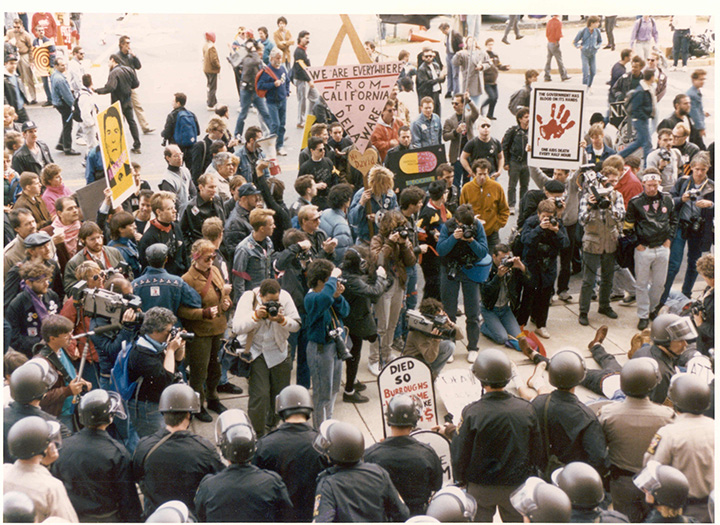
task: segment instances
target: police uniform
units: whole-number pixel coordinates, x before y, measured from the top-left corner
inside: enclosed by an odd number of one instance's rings
[[[681,515],[674,517],[664,517],[655,509],[653,509],[645,521],[645,523],[697,523],[698,521],[692,517]]]
[[[275,472],[264,470],[249,464],[242,465],[232,464],[220,473],[206,476],[199,485],[195,499],[196,518],[201,522],[277,522],[290,521],[287,517],[292,506],[287,489],[280,476]]]
[[[671,422],[674,414],[671,408],[653,403],[647,398],[628,397],[622,402],[609,404],[602,407],[598,417],[606,438],[610,463],[610,489],[614,509],[628,516],[631,522],[641,522],[650,509],[645,502],[645,494],[634,485],[632,479],[643,467],[643,456],[653,436],[658,429]]]
[[[81,521],[98,522],[136,522],[141,521],[142,510],[132,475],[132,464],[131,455],[121,443],[113,439],[106,431],[92,428],[84,428],[78,433],[63,441],[58,460],[52,466],[51,470],[54,476],[63,482],[74,507]]]
[[[286,486],[293,505],[290,522],[310,522],[312,518],[317,476],[328,466],[325,457],[314,449],[313,443],[317,433],[309,424],[301,423],[284,423],[274,430],[267,434],[258,441],[253,463],[260,468],[273,471],[279,474]]]
[[[4,433],[3,445],[4,459],[3,463],[12,463],[15,459],[10,455],[7,438],[9,431],[15,423],[28,416],[36,416],[40,417],[46,421],[50,421],[59,422],[61,429],[61,435],[64,440],[72,434],[68,427],[51,415],[45,412],[38,407],[28,404],[22,404],[16,401],[12,401],[9,406],[4,409],[3,417]]]
[[[453,470],[456,481],[461,485],[467,484],[469,493],[476,499],[478,506],[476,522],[492,522],[497,505],[503,521],[522,521],[522,517],[512,506],[509,501],[510,494],[531,475],[535,475],[542,453],[542,445],[537,416],[531,404],[505,391],[486,392],[482,398],[464,408],[458,434],[451,443]]]
[[[656,345],[644,345],[633,354],[633,358],[642,357],[649,357],[653,359],[657,362],[661,376],[661,380],[654,390],[650,393],[649,397],[651,401],[658,404],[662,404],[667,397],[671,377],[675,374],[675,358],[670,356]]]
[[[318,477],[313,522],[404,522],[409,516],[408,508],[401,499],[387,472],[379,465],[360,462],[350,466],[334,466],[324,471]]]
[[[378,464],[386,470],[398,491],[410,510],[410,516],[423,514],[431,495],[442,487],[443,473],[442,465],[436,452],[429,446],[419,442],[411,436],[387,437],[384,441],[375,444],[365,451],[364,460],[369,463]]]
[[[214,446],[206,439],[187,430],[171,433],[165,429],[141,439],[135,450],[133,458],[133,473],[145,496],[144,504],[147,517],[158,507],[169,500],[179,500],[186,504],[192,513],[194,510],[193,500],[196,491],[204,476],[223,470],[224,466]],[[150,452],[160,440],[166,440],[150,454]]]
[[[605,510],[597,507],[592,509],[583,509],[573,508],[571,513],[570,522],[577,523],[629,523],[629,519],[622,513],[612,510]]]
[[[690,489],[685,514],[706,523],[709,519],[707,505],[709,493],[714,489],[714,421],[706,416],[687,413],[678,413],[674,422],[659,429],[653,438],[644,457],[645,463],[651,460],[655,460],[662,464],[671,466],[679,470],[687,477]]]

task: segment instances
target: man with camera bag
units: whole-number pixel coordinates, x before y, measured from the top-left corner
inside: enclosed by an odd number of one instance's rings
[[[475,218],[471,204],[463,204],[458,207],[454,217],[443,224],[437,246],[437,251],[441,258],[441,293],[443,308],[453,323],[456,319],[459,290],[462,285],[468,337],[468,362],[474,362],[478,354],[480,301],[479,283],[484,282],[487,277],[490,266],[485,232],[480,220]]]
[[[282,290],[277,280],[267,279],[262,281],[259,287],[244,292],[238,302],[233,321],[233,332],[245,335],[245,350],[239,357],[250,360],[248,415],[257,436],[263,436],[267,431],[275,427],[278,421],[272,402],[282,389],[289,385],[292,366],[292,360],[288,351],[288,340],[290,333],[297,332],[300,328],[300,316],[289,292]]]

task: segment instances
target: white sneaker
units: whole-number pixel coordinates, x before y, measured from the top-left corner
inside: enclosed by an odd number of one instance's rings
[[[77,145],[86,146],[87,144],[87,143],[84,138],[80,137],[76,137],[75,141]]]
[[[534,333],[543,338],[547,339],[551,338],[549,332],[546,327],[540,327],[542,328],[537,328]]]
[[[474,363],[478,356],[478,351],[472,350],[470,352],[469,350],[467,357],[467,361],[470,363]]]
[[[683,66],[682,69],[683,72],[687,72],[687,66]]]
[[[277,152],[278,155],[281,156],[287,156],[287,151],[283,148],[279,148]]]
[[[368,368],[371,373],[375,376],[378,376],[380,373],[379,363],[377,362],[375,363],[368,363]]]

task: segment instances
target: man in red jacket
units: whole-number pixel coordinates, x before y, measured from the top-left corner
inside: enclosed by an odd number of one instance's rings
[[[375,127],[370,139],[371,143],[378,151],[380,156],[381,162],[384,162],[387,153],[391,148],[396,147],[399,143],[399,129],[403,124],[399,119],[395,118],[396,107],[392,101],[388,101],[385,106],[381,114],[381,119]]]
[[[555,57],[562,81],[566,81],[570,79],[568,75],[562,59],[562,55],[559,42],[563,36],[562,31],[562,23],[559,15],[552,15],[551,19],[547,22],[546,31],[546,37],[548,41],[547,46],[547,59],[544,72],[544,79],[547,83],[552,80],[551,75],[551,66],[552,58]]]

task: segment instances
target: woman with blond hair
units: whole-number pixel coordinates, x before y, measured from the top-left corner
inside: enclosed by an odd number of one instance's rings
[[[216,256],[216,245],[206,239],[199,239],[193,245],[191,251],[191,267],[181,278],[199,293],[202,299],[202,308],[179,307],[178,314],[184,329],[195,334],[195,338],[186,343],[187,362],[190,368],[189,377],[190,386],[200,394],[202,409],[196,417],[202,422],[211,422],[212,418],[204,406],[207,399],[207,408],[219,414],[226,409],[219,401],[217,387],[220,380],[221,370],[218,356],[223,336],[227,326],[227,319],[224,313],[231,308],[230,286],[226,284],[220,271],[213,263]]]
[[[353,230],[357,244],[370,242],[370,240],[378,231],[377,225],[382,215],[388,211],[398,209],[397,197],[393,191],[394,185],[394,174],[388,169],[377,164],[368,172],[366,186],[357,191],[353,197],[348,214],[348,220]]]

